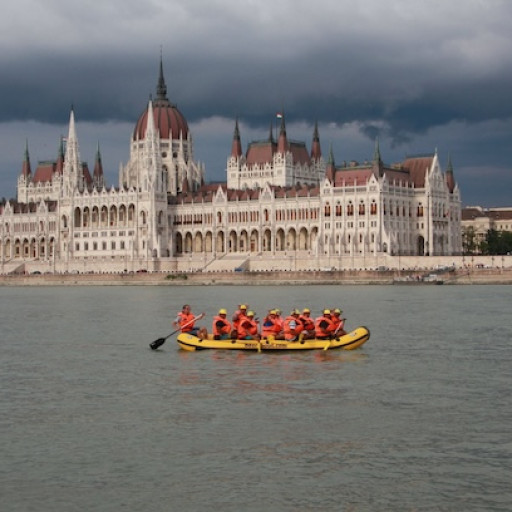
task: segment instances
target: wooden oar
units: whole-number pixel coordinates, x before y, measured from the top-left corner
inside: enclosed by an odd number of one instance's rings
[[[152,350],[155,350],[162,346],[168,338],[180,331],[185,327],[204,317],[205,315],[206,314],[202,313],[188,322],[183,325],[182,326],[165,337],[158,338],[158,339],[149,344]]]

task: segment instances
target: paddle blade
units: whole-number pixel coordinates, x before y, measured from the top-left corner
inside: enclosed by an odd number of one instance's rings
[[[165,343],[166,339],[164,338],[160,338],[150,343],[149,347],[150,346],[152,350],[156,350],[157,349]]]

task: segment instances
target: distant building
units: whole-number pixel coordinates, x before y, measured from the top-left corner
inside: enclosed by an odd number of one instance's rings
[[[479,253],[480,244],[485,241],[489,230],[504,231],[512,232],[512,208],[485,208],[478,206],[471,206],[462,209],[462,219],[461,224],[463,233],[467,233],[472,232],[471,236],[474,240],[474,252]]]
[[[194,160],[192,137],[185,117],[168,99],[161,61],[155,100],[150,100],[135,125],[130,145],[130,159],[119,171],[119,184],[116,188],[106,185],[99,147],[92,172],[80,158],[74,111],[70,115],[68,138],[59,143],[56,161],[39,163],[33,173],[27,144],[19,178],[17,201],[0,205],[0,256],[2,273],[35,269],[40,271],[63,272],[183,271],[187,270],[208,271],[243,269],[253,270],[373,267],[382,255],[424,256],[461,254],[461,199],[450,159],[443,172],[437,153],[409,157],[399,164],[385,165],[382,160],[377,140],[372,161],[360,163],[354,161],[337,166],[331,150],[326,161],[322,155],[318,126],[314,126],[311,149],[307,150],[305,143],[289,140],[286,130],[285,117],[281,116],[279,133],[274,140],[271,127],[268,139],[250,143],[244,154],[237,120],[226,168],[226,183],[206,185],[204,165]]]

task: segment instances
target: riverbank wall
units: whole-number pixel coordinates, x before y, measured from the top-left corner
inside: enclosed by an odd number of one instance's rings
[[[424,280],[427,276],[426,272],[389,270],[379,271],[361,270],[339,271],[315,271],[233,272],[204,273],[200,272],[166,274],[168,273],[129,273],[95,274],[56,274],[16,275],[0,276],[0,286],[68,286],[72,285],[93,286],[203,286],[226,285],[240,286],[267,285],[397,285],[405,284],[410,285],[444,284],[449,285],[462,284],[466,285],[479,284],[512,284],[512,269],[503,269],[473,269],[441,270],[429,275],[435,279]]]

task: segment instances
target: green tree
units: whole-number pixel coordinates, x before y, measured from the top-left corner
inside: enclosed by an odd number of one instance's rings
[[[482,254],[491,255],[504,255],[508,253],[512,252],[512,232],[504,231],[498,231],[494,229],[490,229],[487,233],[485,241],[481,244],[481,248]]]
[[[477,239],[475,230],[473,226],[468,227],[463,229],[462,234],[463,254],[468,255],[473,255],[478,247]]]

